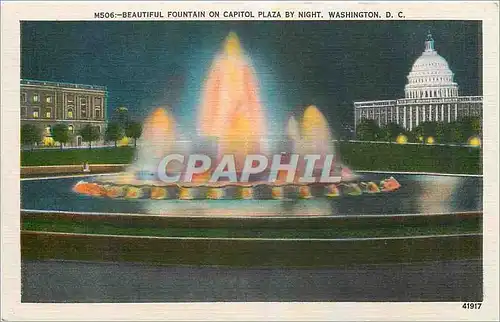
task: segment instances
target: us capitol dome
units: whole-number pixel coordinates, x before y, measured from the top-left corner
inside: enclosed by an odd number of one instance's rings
[[[380,127],[388,123],[397,123],[409,131],[424,121],[449,123],[468,116],[477,116],[482,117],[482,96],[459,96],[459,86],[454,80],[454,75],[446,59],[439,55],[434,46],[435,44],[430,32],[425,40],[425,48],[420,57],[416,59],[407,77],[407,83],[405,87],[405,98],[393,100],[385,100],[354,102],[355,118],[355,127],[363,119],[374,119]]]

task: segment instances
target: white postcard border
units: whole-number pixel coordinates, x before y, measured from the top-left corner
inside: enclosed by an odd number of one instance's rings
[[[492,320],[498,317],[499,288],[498,279],[499,234],[498,179],[498,120],[499,102],[498,89],[499,83],[498,2],[395,2],[302,2],[169,2],[37,2],[3,2],[1,16],[2,35],[1,42],[2,53],[1,96],[1,178],[2,264],[2,318],[8,320],[80,320],[234,320],[273,320],[385,320]],[[20,189],[19,128],[20,30],[19,21],[24,20],[94,20],[94,11],[151,11],[170,9],[194,10],[278,10],[316,9],[323,11],[342,8],[349,11],[370,10],[404,12],[405,20],[483,20],[483,58],[484,110],[484,165],[484,300],[481,310],[463,310],[460,303],[243,303],[153,304],[26,304],[20,302],[20,246],[19,193]]]

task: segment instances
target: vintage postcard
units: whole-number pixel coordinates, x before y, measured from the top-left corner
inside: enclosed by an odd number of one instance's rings
[[[498,260],[499,250],[498,167],[499,1],[469,2],[147,2],[7,2],[2,2],[2,79],[1,112],[2,318],[8,321],[35,320],[428,320],[499,320]]]

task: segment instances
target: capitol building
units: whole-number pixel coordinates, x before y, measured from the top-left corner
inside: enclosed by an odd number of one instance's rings
[[[421,56],[415,61],[407,78],[408,82],[405,88],[405,98],[393,100],[385,100],[354,102],[355,128],[362,119],[373,119],[380,126],[390,123],[396,123],[410,131],[421,123],[428,121],[449,123],[470,116],[482,117],[482,110],[483,100],[482,96],[459,96],[459,86],[454,81],[454,76],[446,60],[438,54],[434,47],[434,40],[429,33],[425,42],[425,49]]]

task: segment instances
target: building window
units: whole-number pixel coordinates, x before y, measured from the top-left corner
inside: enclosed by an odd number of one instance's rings
[[[67,95],[67,102],[69,103],[72,102],[70,103],[74,102],[74,95]]]
[[[45,112],[45,117],[47,118],[51,118],[51,109],[47,109]]]
[[[26,117],[27,115],[27,108],[25,107],[21,107],[21,117]]]
[[[48,103],[52,103],[53,101],[53,100],[52,96],[46,96],[46,102]]]
[[[74,126],[73,125],[69,125],[68,127],[68,131],[71,133],[75,132],[74,131]]]
[[[95,108],[95,119],[100,119],[101,117],[101,111],[98,107],[96,110]]]
[[[21,100],[22,102],[26,102],[27,100],[26,93],[21,93]]]
[[[36,103],[40,102],[39,101],[39,95],[37,94],[33,94],[32,101]]]
[[[94,106],[99,107],[102,105],[102,98],[98,97],[99,98],[95,98],[94,105]]]
[[[45,129],[45,134],[46,136],[50,136],[51,134],[51,126],[47,126]]]
[[[81,99],[80,97],[80,111],[82,119],[87,117],[87,108],[86,99],[82,97]]]
[[[69,119],[73,119],[74,115],[73,117],[73,109],[71,108],[70,107],[67,111],[67,118]]]
[[[36,109],[35,110],[34,109],[32,113],[33,117],[34,118],[38,118],[39,116],[39,111],[40,110]]]

